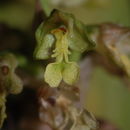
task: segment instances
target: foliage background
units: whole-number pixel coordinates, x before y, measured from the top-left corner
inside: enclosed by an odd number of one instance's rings
[[[83,3],[70,6],[65,6],[56,4],[52,4],[52,0],[42,0],[38,1],[30,0],[0,0],[0,30],[1,28],[0,35],[0,51],[7,50],[11,51],[17,54],[20,62],[20,66],[35,77],[42,77],[41,67],[38,62],[34,63],[32,56],[33,50],[35,46],[35,41],[34,36],[35,30],[39,23],[46,18],[46,14],[47,16],[53,8],[57,8],[68,12],[73,14],[80,20],[87,24],[96,24],[106,22],[112,22],[126,26],[130,26],[130,0],[84,0]],[[92,69],[91,73],[89,77],[89,82],[85,83],[83,90],[87,93],[83,96],[85,107],[90,111],[94,113],[98,119],[104,120],[112,124],[121,130],[130,130],[130,91],[126,84],[119,78],[111,74],[101,66],[95,65]],[[6,26],[10,31],[2,31],[6,29],[2,26]],[[84,71],[88,71],[90,66],[86,66]],[[88,54],[87,58],[91,58]],[[44,11],[39,14],[42,10]],[[86,75],[86,79],[88,78]]]

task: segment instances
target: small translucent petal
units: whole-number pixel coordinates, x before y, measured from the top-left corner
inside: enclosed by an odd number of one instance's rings
[[[44,40],[43,38],[40,44],[37,44],[37,46],[34,52],[34,57],[37,59],[45,59],[49,58],[50,54],[49,55],[49,50],[52,46],[55,40],[53,36],[54,35],[48,34],[44,36]]]
[[[59,63],[52,63],[48,65],[45,71],[45,76],[44,74],[45,80],[51,87],[58,87],[58,86],[60,83],[62,79],[62,73],[61,75],[62,65]]]
[[[78,80],[79,76],[79,69],[78,65],[74,62],[68,62],[70,63],[66,63],[64,66],[64,70],[62,74],[63,75],[63,79],[67,84],[72,85],[73,84]]]

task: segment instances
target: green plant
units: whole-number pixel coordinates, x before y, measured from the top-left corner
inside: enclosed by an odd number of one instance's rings
[[[22,90],[23,84],[20,78],[15,74],[15,70],[18,64],[18,63],[14,55],[10,53],[2,53],[0,56],[0,128],[1,128],[6,117],[6,105],[5,107],[6,101],[6,97],[10,94],[19,94]]]

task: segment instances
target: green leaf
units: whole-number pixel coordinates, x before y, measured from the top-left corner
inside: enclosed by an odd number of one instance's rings
[[[79,76],[79,66],[74,62],[68,62],[70,63],[65,63],[63,73],[63,79],[67,84],[72,85],[73,84],[78,80]]]
[[[44,77],[46,82],[52,87],[57,87],[60,83],[62,79],[62,73],[61,72],[62,68],[62,64],[60,63],[52,63],[48,65],[45,71]]]

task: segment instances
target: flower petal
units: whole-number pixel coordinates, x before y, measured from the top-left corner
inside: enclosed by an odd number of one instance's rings
[[[53,10],[51,14],[48,18],[48,19],[43,22],[38,28],[36,32],[36,37],[37,43],[38,43],[36,48],[34,52],[34,56],[38,59],[45,59],[49,58],[49,48],[51,48],[55,40],[55,38],[51,33],[52,30],[60,28],[64,28],[64,30],[68,32],[67,39],[69,43],[69,46],[72,50],[77,51],[81,53],[87,50],[89,50],[96,46],[95,45],[95,44],[88,39],[87,35],[86,26],[81,22],[75,19],[75,18],[72,14],[66,13],[63,12],[55,9],[56,10]]]
[[[38,43],[34,52],[34,57],[38,59],[48,59],[50,55],[49,54],[49,50],[52,46],[55,40],[53,36],[54,35],[48,34],[42,37],[42,38],[41,40],[39,34],[37,34],[37,35],[36,38],[37,36],[37,41]]]
[[[46,68],[44,76],[45,77],[45,81],[52,87],[58,87],[58,86],[60,83],[62,79],[62,73],[61,75],[62,68],[62,64],[58,63],[53,63],[49,64]]]
[[[79,76],[79,69],[78,65],[74,62],[68,62],[70,63],[66,63],[64,66],[64,70],[62,74],[63,75],[63,79],[67,84],[72,85],[73,84],[78,80]]]

